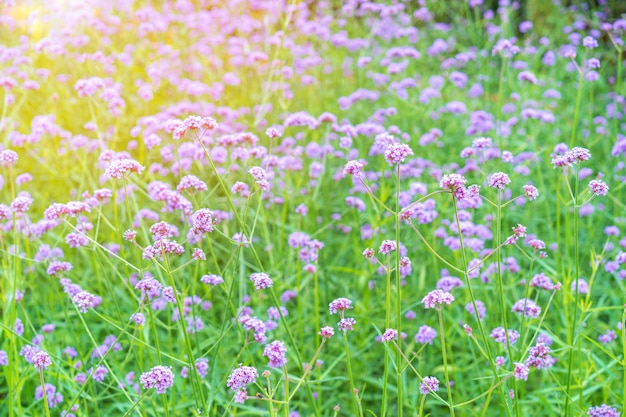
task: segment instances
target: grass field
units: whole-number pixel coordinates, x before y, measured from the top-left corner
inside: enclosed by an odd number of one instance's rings
[[[623,70],[626,23],[613,2],[498,2],[469,1],[141,0],[0,1],[0,416],[303,416],[619,416],[626,408],[626,95]]]

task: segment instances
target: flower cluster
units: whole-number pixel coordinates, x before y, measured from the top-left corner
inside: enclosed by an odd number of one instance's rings
[[[168,388],[174,385],[174,375],[170,367],[159,365],[157,365],[147,372],[142,373],[140,377],[140,382],[143,386],[144,389],[156,388],[158,394],[164,394]]]
[[[247,386],[254,383],[258,377],[258,371],[253,367],[240,365],[239,368],[234,369],[229,376],[227,382],[227,386],[232,389],[235,393],[234,401],[237,403],[243,404],[247,397]]]

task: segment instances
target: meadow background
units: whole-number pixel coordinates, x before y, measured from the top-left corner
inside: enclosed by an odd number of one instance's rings
[[[626,341],[624,281],[626,277],[626,162],[623,7],[619,1],[467,1],[135,0],[4,1],[0,1],[0,416],[452,416],[619,416],[626,408]]]

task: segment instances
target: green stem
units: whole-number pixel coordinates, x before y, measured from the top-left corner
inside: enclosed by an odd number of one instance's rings
[[[455,415],[450,383],[449,373],[447,361],[447,356],[445,338],[445,327],[444,329],[442,310],[440,306],[437,310],[439,319],[442,350],[444,370],[446,385],[448,396],[448,403],[451,417]]]
[[[396,328],[398,336],[400,338],[402,333],[401,324],[402,313],[401,306],[402,293],[401,290],[400,253],[400,201],[400,164],[398,164],[396,173],[397,177],[396,186],[396,206],[395,219],[396,261]],[[399,349],[396,353],[396,360],[397,398],[397,413],[398,417],[402,417],[403,413],[403,392],[402,369],[399,365],[401,362],[401,357]]]

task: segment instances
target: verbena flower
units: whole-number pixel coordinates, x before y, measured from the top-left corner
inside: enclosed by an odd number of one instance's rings
[[[450,293],[439,289],[437,289],[428,293],[422,300],[422,302],[427,309],[434,308],[439,308],[440,306],[447,305],[451,304],[454,300],[454,296]]]
[[[144,389],[156,388],[158,394],[164,394],[168,388],[174,385],[174,374],[170,367],[159,365],[157,365],[147,372],[142,373],[139,380]]]
[[[421,394],[426,395],[432,392],[434,392],[438,391],[439,387],[439,380],[435,377],[431,376],[428,376],[424,377],[421,384],[420,385],[419,389]]]

